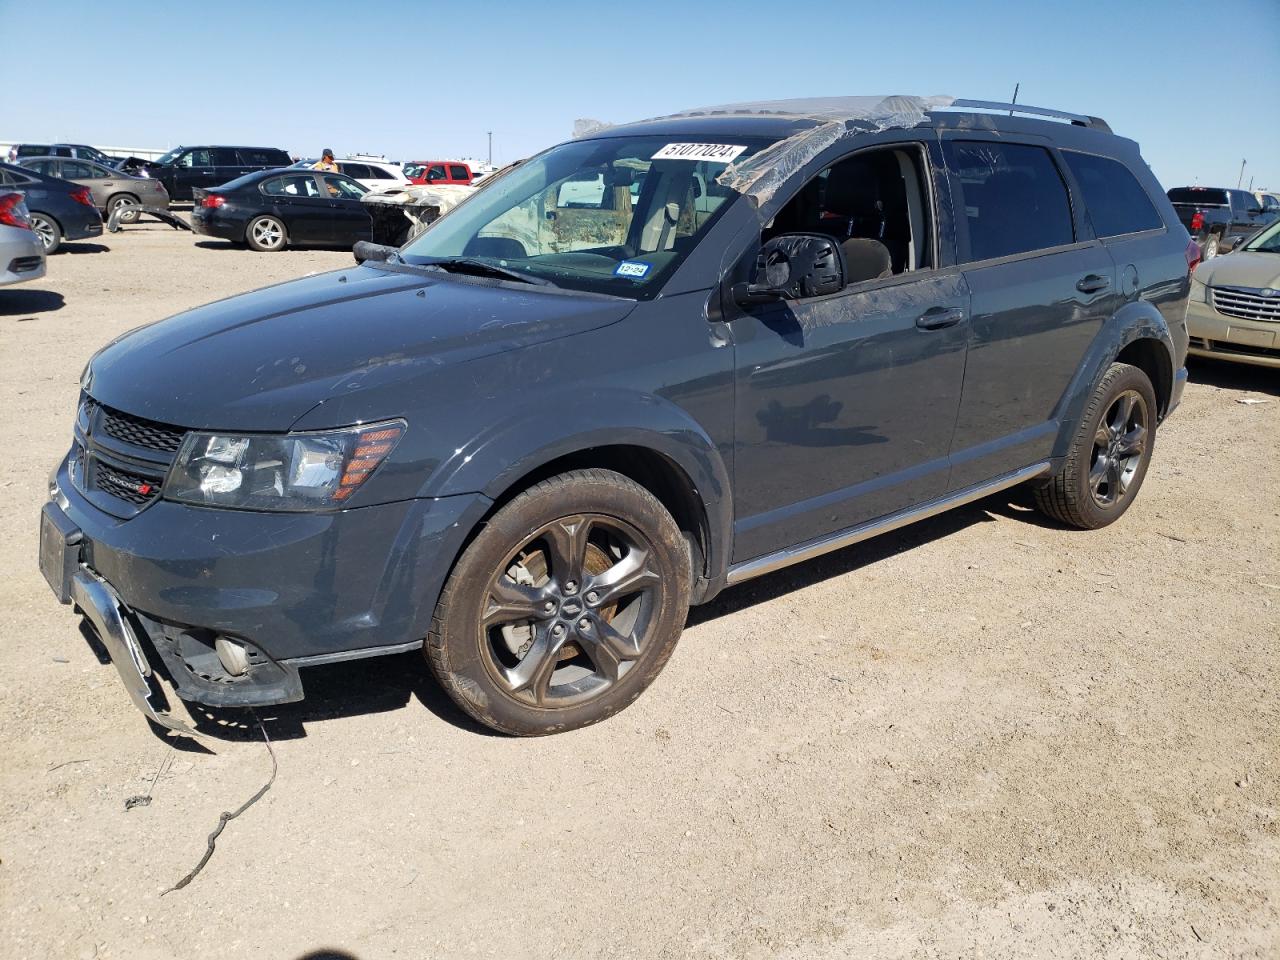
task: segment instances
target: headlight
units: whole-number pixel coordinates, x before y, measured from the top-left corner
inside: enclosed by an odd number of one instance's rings
[[[1189,293],[1189,300],[1196,302],[1208,302],[1207,285],[1192,272]]]
[[[211,433],[191,433],[186,438],[164,484],[163,495],[168,499],[194,504],[232,508],[283,511],[304,511],[340,508],[370,476],[395,447],[406,429],[403,421],[392,421],[332,431],[278,435],[234,435]]]

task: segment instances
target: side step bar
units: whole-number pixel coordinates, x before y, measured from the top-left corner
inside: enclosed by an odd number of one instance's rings
[[[1046,461],[1003,475],[985,483],[965,489],[915,507],[788,548],[731,566],[727,575],[727,584],[736,584],[840,549],[978,500],[1044,474],[1050,470],[1050,463]]]

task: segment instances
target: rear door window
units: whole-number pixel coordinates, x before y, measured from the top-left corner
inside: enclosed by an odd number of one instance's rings
[[[214,148],[210,150],[213,167],[233,167],[241,165],[238,153],[234,148]]]
[[[1150,199],[1134,175],[1124,164],[1109,158],[1063,150],[1062,155],[1079,186],[1096,234],[1100,239],[1161,228],[1163,223]]]
[[[1071,208],[1066,186],[1050,153],[1042,147],[1001,142],[945,140],[944,151],[953,176],[959,181],[969,246],[968,261],[980,261],[1072,244],[1075,239]]]
[[[62,173],[63,179],[90,179],[104,176],[88,163],[76,160],[61,160]]]
[[[294,198],[321,197],[320,191],[313,176],[309,174],[298,174],[294,175],[271,178],[264,182],[262,186],[262,192],[268,195]]]
[[[451,178],[455,180],[465,181],[470,179],[470,173],[466,167],[458,165],[451,165],[449,168]]]
[[[270,167],[280,165],[287,165],[287,158],[284,164],[280,163],[275,151],[267,149],[239,148],[240,164],[248,166]]]
[[[58,176],[56,167],[57,161],[48,159],[43,159],[27,162],[24,166],[41,174],[48,176]]]

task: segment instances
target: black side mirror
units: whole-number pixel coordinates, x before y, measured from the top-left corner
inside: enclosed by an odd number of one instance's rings
[[[843,250],[833,238],[819,234],[794,233],[780,235],[769,240],[761,247],[750,283],[735,283],[732,293],[736,302],[743,305],[781,300],[795,300],[837,293],[845,287],[847,270]]]
[[[362,240],[355,243],[353,247],[353,255],[357,263],[370,262],[385,262],[394,254],[398,253],[397,247]]]

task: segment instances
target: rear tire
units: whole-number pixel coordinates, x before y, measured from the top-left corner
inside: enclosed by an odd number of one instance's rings
[[[1118,520],[1128,508],[1140,489],[1153,453],[1156,432],[1157,400],[1150,380],[1142,370],[1129,364],[1112,363],[1088,404],[1062,470],[1050,480],[1034,490],[1038,509],[1066,525],[1095,530]]]
[[[129,194],[117,194],[109,199],[107,206],[107,216],[108,220],[119,208],[131,206],[139,208],[131,211],[121,213],[118,219],[118,223],[136,223],[140,215],[140,202],[137,197]]]
[[[649,491],[617,473],[597,468],[562,474],[531,487],[497,511],[462,554],[439,597],[424,651],[433,673],[454,702],[475,720],[502,733],[529,736],[568,731],[604,720],[629,705],[647,688],[669,659],[682,630],[689,605],[690,573],[688,548],[672,516]]]
[[[254,219],[249,225],[246,231],[245,240],[252,249],[261,252],[276,252],[285,249],[287,245],[287,233],[283,223],[275,217],[269,216],[261,216]]]
[[[40,240],[46,256],[51,255],[59,249],[63,241],[63,235],[59,224],[51,217],[41,212],[31,212],[30,217],[31,228]]]

